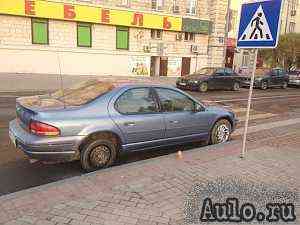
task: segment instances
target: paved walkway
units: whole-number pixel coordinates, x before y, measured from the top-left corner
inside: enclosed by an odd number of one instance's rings
[[[34,91],[52,91],[61,88],[61,77],[56,74],[12,74],[0,73],[0,92],[11,92]],[[98,79],[106,81],[111,81],[121,83],[126,83],[139,82],[148,83],[146,82],[174,85],[176,78],[174,77],[162,77],[124,76],[95,76],[85,75],[81,76],[67,75],[62,75],[63,85],[65,89],[77,83],[85,81],[89,79]]]
[[[299,209],[298,202],[299,198],[297,190],[300,186],[300,153],[299,149],[300,143],[300,129],[299,125],[288,132],[273,133],[264,131],[265,139],[256,138],[253,142],[249,136],[247,157],[243,159],[238,158],[241,142],[236,140],[226,144],[184,151],[183,158],[178,158],[177,153],[157,158],[114,167],[66,180],[30,189],[16,193],[0,197],[0,224],[39,224],[43,225],[66,224],[76,224],[89,225],[93,224],[110,225],[135,225],[197,224],[197,215],[201,215],[197,205],[202,204],[205,194],[212,194],[216,196],[211,190],[219,185],[224,188],[217,188],[217,193],[222,196],[221,190],[227,190],[225,195],[247,198],[251,201],[261,201],[265,196],[269,196],[268,201],[277,197],[296,204],[296,214]],[[200,187],[205,187],[208,192],[202,192]],[[232,188],[228,188],[231,184]]]

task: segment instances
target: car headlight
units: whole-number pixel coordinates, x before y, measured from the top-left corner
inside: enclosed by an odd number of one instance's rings
[[[255,78],[255,81],[260,81],[264,78]]]

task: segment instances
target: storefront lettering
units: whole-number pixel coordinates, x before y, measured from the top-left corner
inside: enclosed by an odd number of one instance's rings
[[[164,17],[163,20],[163,28],[166,29],[171,29],[172,27],[172,25],[170,21],[168,21],[168,17]]]
[[[143,26],[143,14],[139,13],[134,13],[133,17],[133,21],[132,21],[131,25],[138,26]]]
[[[102,9],[101,16],[101,22],[106,23],[110,23],[110,10],[106,9]]]
[[[35,3],[36,2],[32,1],[25,0],[25,14],[28,15],[35,15]]]
[[[67,19],[74,19],[76,17],[75,8],[73,5],[64,5],[64,18]]]

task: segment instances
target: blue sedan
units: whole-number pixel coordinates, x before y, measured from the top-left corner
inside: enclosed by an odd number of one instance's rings
[[[236,125],[236,119],[234,113],[225,109],[216,107],[207,107],[186,93],[173,87],[156,85],[128,85],[110,89],[84,104],[55,107],[43,107],[27,106],[17,99],[17,118],[9,123],[9,134],[13,144],[31,158],[41,160],[80,160],[83,170],[90,171],[110,166],[114,163],[120,152],[129,151],[137,151],[143,149],[151,149],[164,146],[176,145],[191,142],[204,141],[208,144],[217,144],[227,142]]]

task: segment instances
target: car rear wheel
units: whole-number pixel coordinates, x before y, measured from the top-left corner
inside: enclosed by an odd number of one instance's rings
[[[93,140],[87,143],[83,148],[81,152],[81,165],[83,169],[87,172],[91,172],[93,171],[111,166],[115,161],[117,156],[117,149],[113,141],[104,139],[99,139],[97,140]]]
[[[230,138],[231,132],[231,124],[228,120],[224,119],[220,119],[222,120],[217,121],[214,126],[211,133],[210,142],[212,144],[218,144],[227,142]]]
[[[286,82],[285,81],[282,85],[282,89],[286,89],[288,87],[288,83]]]
[[[264,81],[261,83],[261,87],[259,87],[263,90],[269,89],[268,88],[268,83],[265,81]]]
[[[235,91],[239,91],[240,89],[240,83],[239,82],[235,82],[233,85],[233,86],[232,90]]]
[[[206,82],[202,82],[199,87],[199,91],[202,92],[207,92],[208,90],[208,83]]]

